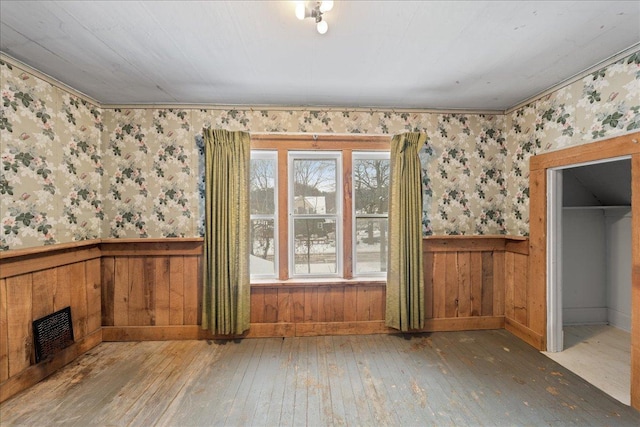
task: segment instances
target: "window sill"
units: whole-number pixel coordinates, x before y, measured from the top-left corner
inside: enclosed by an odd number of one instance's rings
[[[357,286],[386,285],[386,278],[382,277],[359,277],[357,278],[348,279],[340,278],[297,278],[285,280],[269,279],[255,279],[251,281],[250,285],[252,288],[267,287],[316,287],[320,286],[325,287],[338,287]]]

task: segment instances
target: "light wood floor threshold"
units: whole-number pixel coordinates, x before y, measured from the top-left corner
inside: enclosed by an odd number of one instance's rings
[[[589,382],[626,405],[630,405],[631,363],[631,340],[630,333],[608,325],[581,325],[577,326],[564,326],[564,351],[553,353],[544,352],[545,355]]]

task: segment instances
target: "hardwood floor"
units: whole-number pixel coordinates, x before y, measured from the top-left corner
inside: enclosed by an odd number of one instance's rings
[[[547,425],[640,426],[640,412],[622,404],[553,361],[504,330],[469,332],[445,332],[417,335],[408,340],[399,335],[379,335],[252,339],[226,343],[195,341],[103,343],[46,380],[0,405],[0,425],[17,425],[134,426],[275,425]]]
[[[564,348],[562,352],[544,354],[626,405],[630,405],[630,388],[631,376],[630,372],[631,356],[631,340],[630,333],[607,325],[582,325],[578,326],[564,326]]]

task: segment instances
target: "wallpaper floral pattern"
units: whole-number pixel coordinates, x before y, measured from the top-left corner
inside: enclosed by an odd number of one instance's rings
[[[4,61],[0,61],[2,105],[0,111],[0,151],[2,159],[2,168],[0,172],[0,219],[2,223],[0,245],[2,250],[100,237],[100,227],[103,216],[100,182],[103,172],[100,142],[102,126],[100,109]]]
[[[196,142],[204,126],[254,132],[392,134],[408,131],[425,131],[429,138],[421,153],[424,201],[423,234],[528,234],[528,162],[529,156],[640,129],[640,53],[636,53],[506,115],[463,114],[351,110],[296,110],[141,108],[106,109],[97,107],[9,63],[1,62],[2,102],[0,120],[2,166],[0,184],[2,233],[0,244],[2,250],[100,237],[192,237],[201,235],[199,192],[202,156]]]
[[[194,237],[194,219],[198,210],[195,173],[193,162],[197,160],[197,151],[186,111],[174,109],[129,109],[125,110],[105,110],[106,130],[104,134],[104,162],[110,172],[104,179],[105,199],[107,205],[103,233],[104,237]]]
[[[112,130],[105,141],[105,162],[115,174],[104,182],[109,209],[103,235],[111,237],[148,237],[197,236],[201,234],[201,210],[198,195],[201,154],[196,143],[202,129],[209,126],[254,132],[286,132],[376,134],[391,134],[406,131],[423,131],[431,135],[430,129],[439,128],[438,133],[431,136],[422,152],[424,203],[424,234],[506,233],[504,217],[500,206],[505,195],[504,174],[505,140],[503,136],[504,121],[502,116],[348,111],[327,111],[177,110],[104,110],[107,128]]]
[[[640,130],[640,52],[637,52],[514,111],[506,117],[507,138],[509,145],[507,168],[510,172],[505,209],[508,233],[516,235],[528,235],[529,229],[528,209],[529,205],[528,166],[529,158],[534,155],[591,142],[635,131]]]

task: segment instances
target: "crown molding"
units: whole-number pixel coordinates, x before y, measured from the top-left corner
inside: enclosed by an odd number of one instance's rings
[[[455,114],[478,115],[507,115],[522,107],[532,103],[551,93],[576,82],[598,70],[606,67],[636,52],[640,52],[640,41],[631,46],[564,80],[531,97],[524,100],[505,110],[451,109],[425,108],[424,109],[412,108],[355,107],[315,106],[306,106],[256,105],[233,104],[229,105],[213,104],[175,104],[153,103],[125,104],[113,104],[103,103],[44,73],[23,62],[12,57],[0,51],[0,59],[23,71],[33,75],[102,109],[175,109],[225,111],[233,110],[250,111],[271,111],[320,112],[324,113],[335,112],[372,113],[382,113],[386,112],[416,114]]]
[[[143,104],[100,104],[101,108],[106,109],[175,109],[198,110],[227,111],[231,110],[246,111],[273,111],[318,112],[327,113],[331,112],[386,113],[390,112],[395,113],[422,114],[463,114],[486,115],[503,115],[505,111],[499,110],[448,109],[427,109],[395,108],[371,107],[346,107],[324,106],[304,106],[260,105],[226,104],[228,105],[216,104]]]
[[[101,103],[95,99],[52,77],[38,70],[27,64],[8,55],[3,52],[0,52],[0,59],[13,67],[17,68],[42,80],[81,99],[102,109]]]
[[[560,89],[570,85],[599,70],[608,66],[632,54],[640,51],[640,41],[627,48],[570,77],[529,98],[528,98],[505,110],[503,114],[508,115],[516,110],[534,102]]]

